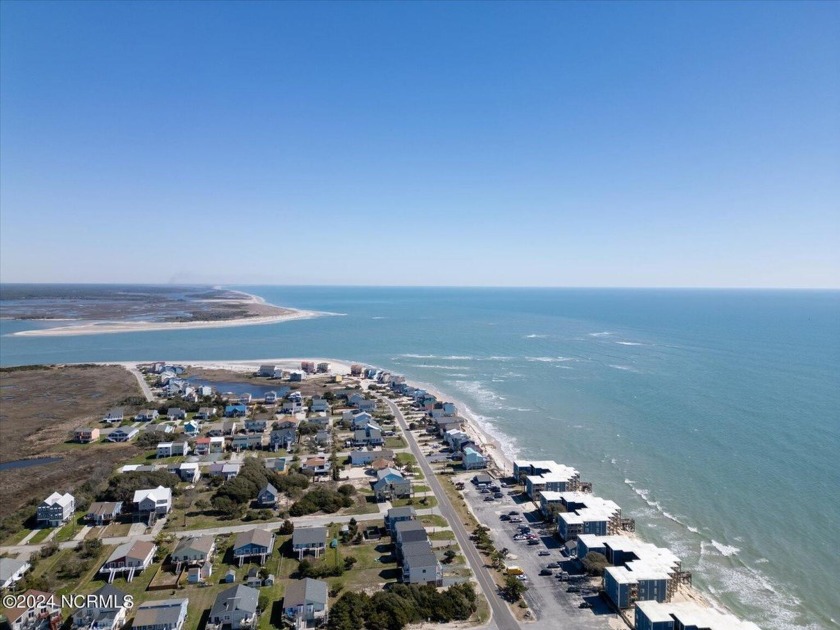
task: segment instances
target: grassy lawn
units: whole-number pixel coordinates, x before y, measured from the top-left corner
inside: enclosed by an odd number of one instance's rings
[[[430,540],[454,540],[455,538],[454,532],[450,530],[444,530],[432,532],[428,534]]]
[[[432,514],[430,515],[424,515],[419,517],[420,522],[427,527],[448,527],[449,525],[446,519],[439,515]]]
[[[408,505],[413,505],[417,509],[424,509],[437,506],[437,499],[433,496],[423,497],[422,499],[415,496],[412,498],[408,498],[396,499],[391,502],[393,507],[402,507]]]
[[[396,436],[394,437],[389,437],[385,439],[385,448],[392,449],[405,448],[407,445],[404,439],[400,436]]]
[[[23,529],[9,536],[3,540],[2,545],[6,546],[15,545],[21,542],[32,530],[28,529]]]
[[[352,507],[342,511],[343,514],[352,515],[356,515],[377,513],[379,510],[378,504],[374,499],[372,495],[361,495],[356,502],[356,504]]]
[[[415,494],[427,493],[431,493],[432,491],[430,487],[425,485],[417,485],[413,487],[413,491]]]
[[[29,541],[28,544],[36,544],[43,541],[50,533],[52,530],[52,528],[43,528],[38,531]]]
[[[83,526],[78,523],[71,521],[62,527],[53,539],[56,543],[64,542],[72,539],[76,534],[80,532]]]

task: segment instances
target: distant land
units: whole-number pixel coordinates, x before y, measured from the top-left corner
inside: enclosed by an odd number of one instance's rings
[[[121,285],[3,284],[0,288],[0,313],[3,319],[69,322],[63,325],[19,332],[18,335],[33,336],[75,335],[175,329],[204,328],[273,323],[287,320],[314,317],[317,313],[268,304],[262,298],[238,291],[207,286],[183,286]]]

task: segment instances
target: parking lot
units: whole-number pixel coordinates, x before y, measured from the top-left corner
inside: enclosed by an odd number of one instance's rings
[[[606,605],[597,594],[600,579],[591,579],[583,574],[576,561],[570,560],[561,554],[562,545],[541,522],[540,514],[524,496],[511,496],[511,488],[501,488],[501,498],[493,498],[495,493],[483,493],[470,482],[474,473],[465,473],[457,479],[465,483],[465,496],[480,523],[488,527],[497,549],[507,548],[509,552],[506,562],[508,567],[514,565],[520,567],[528,578],[524,583],[529,587],[524,597],[536,619],[535,623],[529,623],[528,628],[566,628],[583,629],[624,628],[624,623]],[[535,543],[526,539],[514,540],[521,526],[529,527]],[[552,562],[561,565],[551,570],[551,575],[539,575]],[[591,608],[580,608],[587,601]]]

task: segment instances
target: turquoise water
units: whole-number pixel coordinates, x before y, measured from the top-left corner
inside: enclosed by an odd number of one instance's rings
[[[268,326],[51,338],[1,337],[1,364],[118,360],[241,359],[298,356],[328,357],[369,362],[437,387],[468,406],[514,455],[553,459],[576,466],[600,495],[617,500],[645,540],[671,547],[694,573],[695,584],[735,612],[768,628],[836,628],[840,619],[840,570],[834,537],[840,529],[840,312],[840,292],[769,291],[405,289],[242,287],[272,303],[343,314]],[[3,334],[43,324],[3,321],[0,330]]]

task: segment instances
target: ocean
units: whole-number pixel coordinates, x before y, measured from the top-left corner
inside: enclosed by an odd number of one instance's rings
[[[647,541],[670,547],[693,573],[695,585],[735,613],[768,629],[827,628],[840,626],[840,566],[834,538],[840,526],[840,292],[814,291],[232,287],[264,297],[270,303],[337,314],[314,319],[261,326],[67,337],[12,337],[10,332],[48,325],[42,322],[0,321],[0,361],[3,365],[120,360],[222,360],[306,356],[366,362],[436,387],[467,407],[513,456],[555,460],[577,467],[599,495],[616,501],[637,523],[637,532]]]

